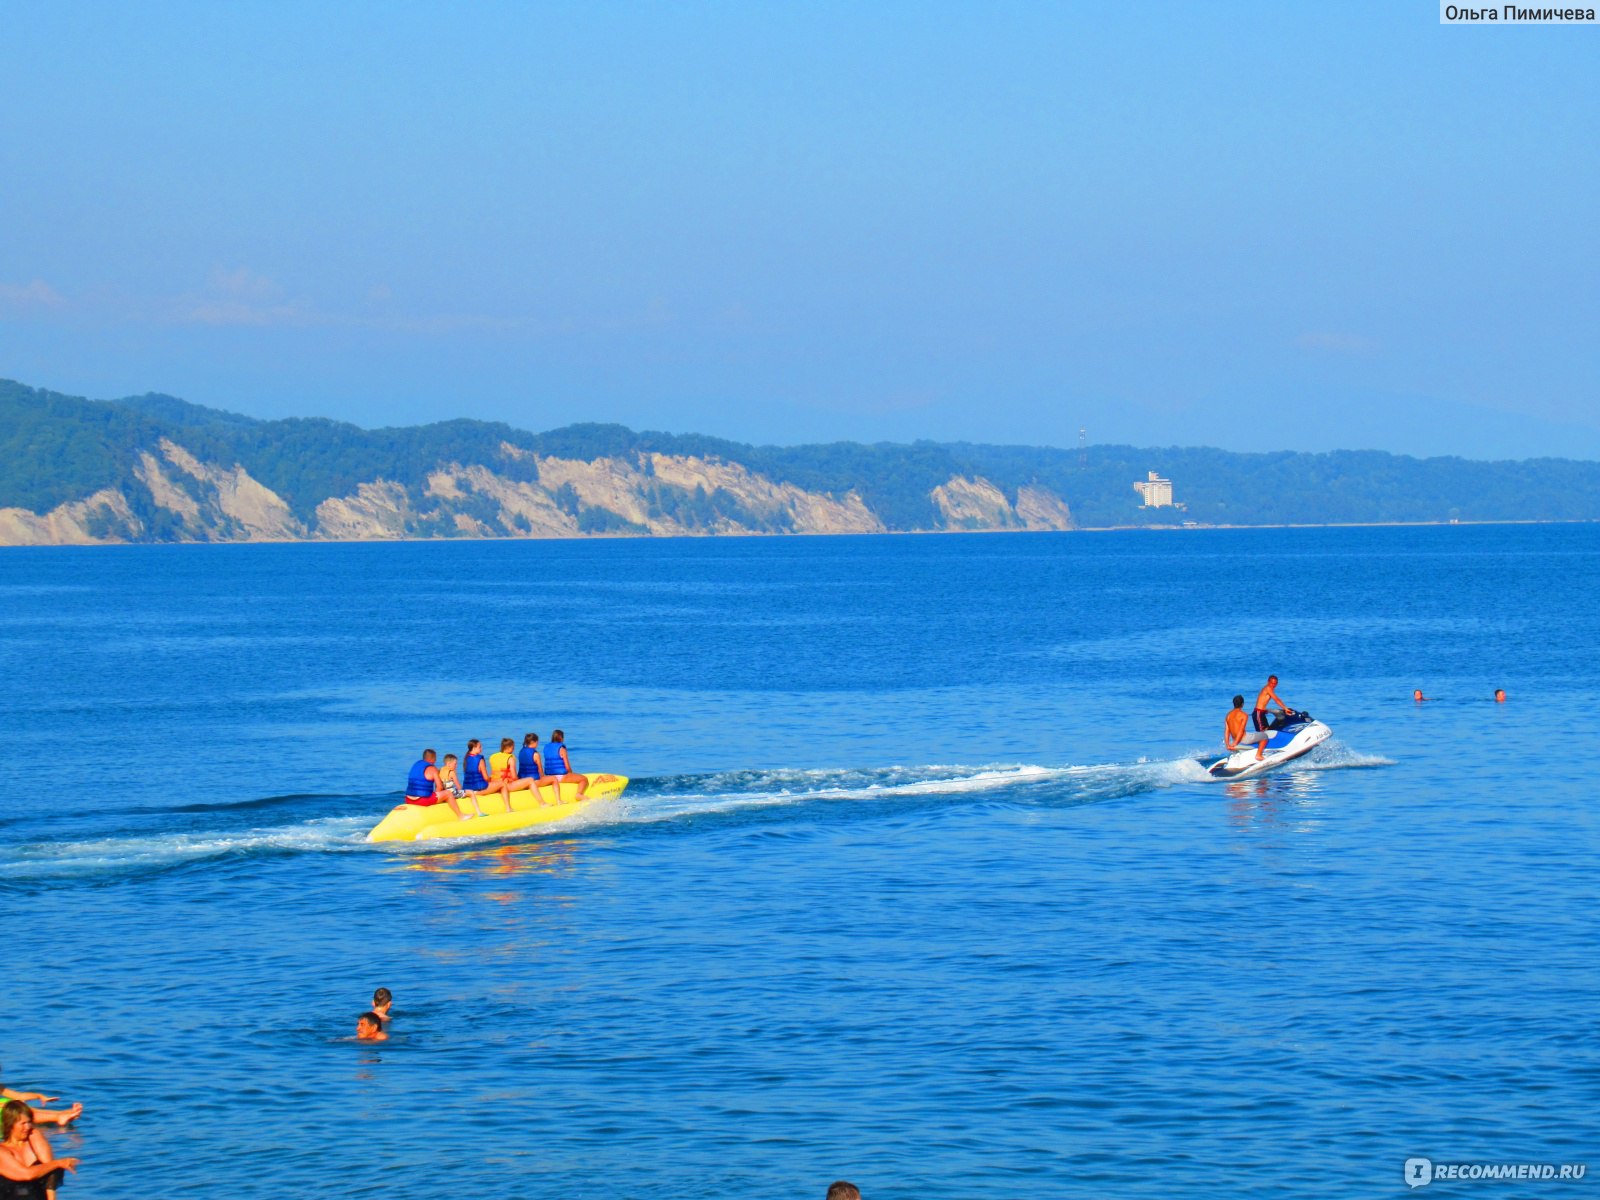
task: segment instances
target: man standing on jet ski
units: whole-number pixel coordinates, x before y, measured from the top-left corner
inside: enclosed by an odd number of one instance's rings
[[[1233,707],[1225,717],[1225,736],[1224,743],[1225,751],[1230,754],[1245,745],[1254,743],[1257,748],[1256,758],[1258,762],[1263,758],[1264,750],[1271,736],[1270,732],[1259,731],[1251,732],[1246,731],[1246,717],[1243,709],[1244,699],[1242,695],[1236,695],[1233,699]]]
[[[1292,711],[1277,695],[1275,689],[1279,681],[1277,675],[1270,675],[1265,685],[1256,698],[1253,716],[1253,726],[1256,731],[1269,730],[1268,717],[1269,713],[1268,708],[1269,704],[1276,703],[1282,712],[1286,714]]]

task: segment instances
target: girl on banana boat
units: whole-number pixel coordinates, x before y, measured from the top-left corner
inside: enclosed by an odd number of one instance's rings
[[[455,755],[446,755],[442,767],[436,764],[436,751],[426,748],[410,770],[405,791],[405,803],[424,807],[445,802],[459,820],[486,815],[478,801],[482,796],[497,792],[503,799],[506,813],[513,811],[511,792],[530,790],[537,805],[562,803],[561,784],[569,781],[579,789],[571,802],[586,801],[591,780],[572,768],[562,729],[556,729],[541,750],[537,733],[526,733],[520,752],[511,738],[502,739],[499,752],[484,758],[481,739],[470,739],[457,779]],[[464,811],[459,800],[471,800],[473,812]]]
[[[555,779],[558,791],[560,782],[574,782],[579,788],[575,800],[581,801],[587,798],[586,792],[590,782],[588,777],[573,770],[571,766],[564,740],[564,732],[560,729],[554,729],[551,734],[550,741],[545,747],[543,753],[543,764],[545,774]]]
[[[509,785],[503,778],[492,782],[486,772],[485,757],[481,752],[482,744],[480,739],[469,739],[466,755],[462,761],[462,780],[467,798],[472,799],[477,815],[485,815],[478,801],[479,797],[497,791],[504,801],[504,811],[508,812],[512,810]]]

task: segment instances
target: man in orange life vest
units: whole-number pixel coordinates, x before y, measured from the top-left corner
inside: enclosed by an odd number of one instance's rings
[[[1236,695],[1233,699],[1233,706],[1225,718],[1225,750],[1230,754],[1241,747],[1252,743],[1257,746],[1256,760],[1261,760],[1267,743],[1272,735],[1270,731],[1246,731],[1248,720],[1243,707],[1244,699],[1242,695]]]

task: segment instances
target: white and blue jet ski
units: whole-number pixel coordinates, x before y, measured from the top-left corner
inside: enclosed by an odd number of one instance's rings
[[[1207,766],[1208,773],[1215,779],[1237,779],[1264,773],[1304,755],[1331,736],[1331,729],[1305,712],[1278,713],[1269,720],[1270,737],[1260,759],[1256,758],[1258,743],[1247,744]]]

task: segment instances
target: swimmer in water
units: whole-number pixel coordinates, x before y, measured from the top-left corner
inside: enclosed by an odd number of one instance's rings
[[[373,1041],[380,1041],[387,1040],[389,1035],[383,1030],[381,1018],[373,1012],[362,1013],[358,1020],[356,1036],[358,1040]]]
[[[33,1111],[26,1102],[12,1100],[0,1107],[0,1177],[18,1186],[7,1189],[7,1194],[20,1200],[25,1197],[29,1200],[53,1200],[63,1172],[76,1172],[79,1160],[75,1158],[55,1158],[47,1140],[36,1128]]]
[[[378,987],[374,993],[371,1012],[385,1021],[389,1019],[393,998],[390,989],[383,987]]]
[[[1414,701],[1419,703],[1424,702],[1428,699],[1420,689],[1415,689],[1413,695]]]
[[[1243,708],[1244,700],[1243,695],[1236,695],[1233,699],[1233,708],[1226,714],[1224,746],[1229,755],[1244,745],[1255,744],[1257,748],[1256,760],[1260,761],[1263,757],[1265,747],[1271,736],[1270,732],[1257,731],[1251,732],[1246,730],[1247,718]]]
[[[77,1103],[64,1110],[31,1109],[30,1117],[37,1125],[52,1124],[64,1126],[76,1119],[81,1114],[83,1107],[81,1103]],[[59,1097],[33,1092],[15,1090],[8,1087],[0,1086],[0,1104],[9,1101],[46,1104],[56,1102]]]

